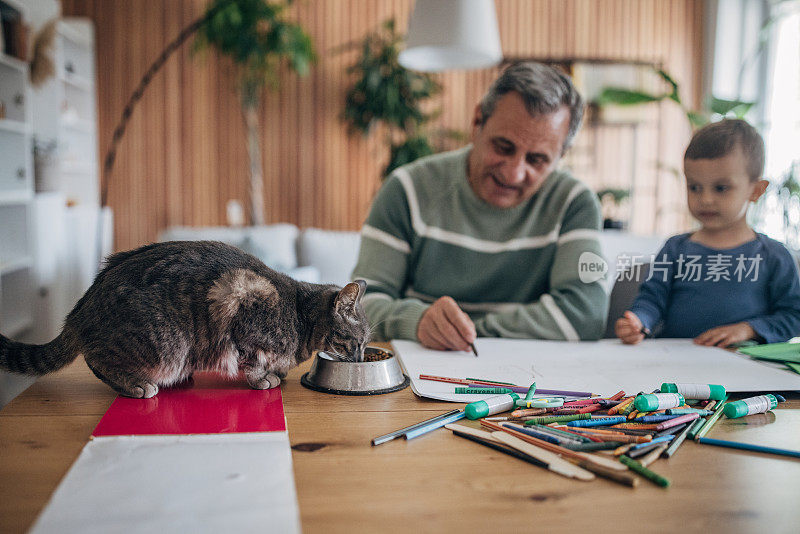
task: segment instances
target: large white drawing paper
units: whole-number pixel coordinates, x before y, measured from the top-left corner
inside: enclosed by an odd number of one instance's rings
[[[141,533],[300,532],[299,512],[294,484],[290,448],[287,431],[237,434],[102,437],[94,439],[85,446],[32,529],[32,534],[74,532],[79,533]]]
[[[624,345],[617,340],[603,340],[596,342],[569,342],[480,338],[474,343],[480,356],[476,358],[471,352],[438,351],[424,348],[417,342],[399,340],[392,343],[416,394],[423,397],[458,402],[471,402],[488,396],[454,394],[455,384],[418,379],[420,374],[460,378],[480,378],[508,382],[524,386],[537,382],[537,388],[593,392],[606,396],[623,390],[628,394],[653,391],[665,382],[722,384],[731,392],[800,390],[800,375],[751,359],[747,356],[718,348],[697,346],[687,339],[666,339],[648,340],[637,345]]]

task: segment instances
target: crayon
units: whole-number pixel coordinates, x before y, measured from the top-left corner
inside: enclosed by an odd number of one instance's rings
[[[652,471],[638,462],[624,455],[620,455],[619,460],[630,469],[646,478],[657,485],[665,488],[670,485],[670,481],[664,477]]]

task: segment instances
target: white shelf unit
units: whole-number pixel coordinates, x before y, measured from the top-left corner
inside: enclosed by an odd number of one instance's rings
[[[94,46],[94,29],[90,19],[74,18],[62,18],[57,26],[56,67],[58,80],[59,124],[57,138],[57,147],[61,169],[61,183],[58,190],[66,195],[68,203],[85,206],[99,206],[99,182],[96,123],[96,104]]]
[[[36,180],[36,195],[32,211],[36,294],[34,309],[36,330],[29,339],[39,343],[51,340],[59,333],[65,317],[92,282],[99,264],[97,248],[97,220],[103,213],[103,256],[111,253],[112,217],[110,210],[100,208],[100,199],[96,101],[94,27],[90,19],[78,17],[66,17],[58,19],[53,47],[55,74],[31,92],[34,105],[33,130],[36,139],[44,144],[55,144],[55,157],[50,159],[47,168],[37,164],[37,172],[44,171]],[[41,16],[43,25],[51,16]]]
[[[0,122],[0,332],[9,337],[19,337],[33,326],[34,265],[32,239],[32,220],[31,207],[33,199],[31,116],[27,63],[0,53],[0,100],[5,113]]]

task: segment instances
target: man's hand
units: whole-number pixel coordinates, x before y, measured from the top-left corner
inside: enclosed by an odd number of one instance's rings
[[[707,330],[698,336],[693,340],[696,344],[708,346],[716,346],[724,348],[732,344],[752,339],[756,336],[754,329],[746,322],[736,323],[717,327]]]
[[[636,344],[642,341],[645,336],[642,332],[643,325],[638,317],[632,311],[626,311],[622,318],[618,319],[615,324],[615,334],[623,343],[630,344]]]
[[[426,347],[438,350],[451,350],[470,351],[470,344],[476,340],[476,332],[474,324],[467,314],[461,310],[453,298],[445,296],[435,301],[421,317],[417,331],[417,336],[421,344]]]

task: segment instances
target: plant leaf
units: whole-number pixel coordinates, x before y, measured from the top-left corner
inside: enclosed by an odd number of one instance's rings
[[[646,92],[613,87],[609,87],[603,89],[597,99],[597,104],[601,106],[612,104],[626,106],[661,101],[666,95],[657,96]]]
[[[711,98],[709,107],[711,111],[724,117],[730,113],[732,113],[738,118],[743,118],[755,103],[751,102],[736,100],[729,100],[717,98],[712,96]]]

